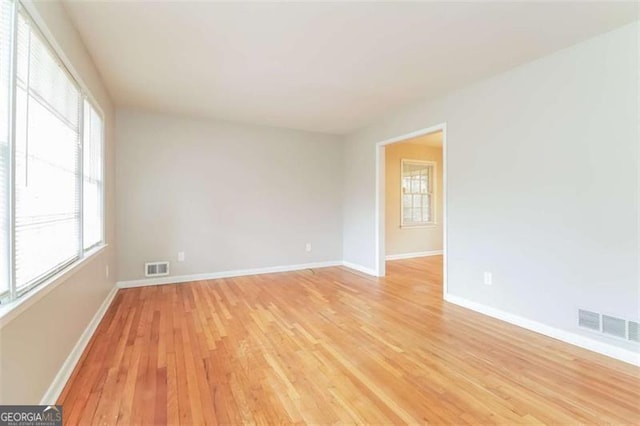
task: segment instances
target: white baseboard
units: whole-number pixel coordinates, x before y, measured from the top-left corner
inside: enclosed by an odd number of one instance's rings
[[[243,276],[265,274],[270,273],[287,272],[307,269],[311,269],[343,265],[343,261],[327,261],[323,262],[318,262],[303,264],[258,268],[207,273],[175,276],[166,276],[158,278],[151,278],[116,282],[119,288],[125,288],[169,284],[175,284],[195,281],[228,278]]]
[[[432,251],[416,252],[411,253],[407,253],[391,255],[388,255],[384,258],[387,260],[394,260],[407,259],[423,257],[434,256],[443,254],[443,250],[436,250]]]
[[[560,329],[501,310],[475,302],[451,294],[447,294],[443,297],[446,301],[492,317],[564,342],[640,367],[640,353],[629,350],[568,331]]]
[[[117,292],[118,288],[114,286],[108,294],[88,325],[82,334],[74,347],[62,365],[51,384],[40,401],[40,405],[54,405],[60,395],[89,342],[96,330],[99,324],[109,307]]]
[[[376,271],[374,269],[368,268],[358,264],[353,263],[346,261],[344,261],[340,264],[348,268],[376,277],[378,276]]]
[[[237,270],[208,273],[173,276],[166,276],[158,278],[151,278],[135,280],[121,281],[116,282],[118,288],[126,288],[170,284],[176,284],[196,281],[256,275],[272,273],[298,271],[299,270],[320,268],[336,266],[343,266],[373,276],[377,276],[376,271],[372,269],[353,263],[344,261],[326,261],[312,263],[271,267]]]

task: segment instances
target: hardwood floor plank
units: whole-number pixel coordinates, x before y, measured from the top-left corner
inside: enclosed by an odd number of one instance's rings
[[[339,423],[562,424],[589,423],[640,424],[640,369],[444,302],[442,298],[442,258],[437,256],[388,262],[388,277],[376,279],[341,267],[120,290],[102,321],[60,397],[66,424],[316,424]]]

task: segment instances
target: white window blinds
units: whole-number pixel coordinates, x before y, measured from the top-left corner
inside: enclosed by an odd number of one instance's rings
[[[80,116],[81,94],[22,11],[18,17],[15,127],[15,163],[14,181],[15,201],[15,255],[15,280],[17,293],[40,279],[80,257],[79,243],[80,221]]]
[[[88,249],[102,242],[103,238],[103,179],[102,160],[103,156],[102,149],[103,143],[102,139],[103,129],[102,119],[89,102],[85,101],[84,106],[83,168],[83,248]]]
[[[10,189],[9,185],[10,177],[9,173],[10,157],[9,144],[11,121],[11,77],[11,73],[12,33],[13,9],[10,2],[0,2],[0,203],[4,208],[0,209],[0,297],[8,293],[10,288],[9,261],[10,263],[9,250],[10,234],[9,213]]]
[[[22,5],[12,0],[0,0],[0,304],[14,300],[81,259],[104,242],[103,119],[94,105],[34,23]]]
[[[0,0],[0,304],[11,302],[83,258],[104,242],[103,120],[98,110],[43,35],[22,6],[14,0]]]

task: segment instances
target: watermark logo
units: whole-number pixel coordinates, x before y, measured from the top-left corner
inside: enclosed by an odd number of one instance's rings
[[[62,405],[0,405],[0,426],[62,426],[62,419],[63,409]]]

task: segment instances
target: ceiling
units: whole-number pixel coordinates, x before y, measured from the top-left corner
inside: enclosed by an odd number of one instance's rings
[[[421,99],[435,97],[638,19],[637,3],[585,2],[410,2],[255,2],[127,1],[65,1],[65,5],[101,73],[116,105],[200,117],[209,117],[240,122],[339,134],[349,133],[378,119],[396,109]]]
[[[414,144],[421,145],[429,147],[438,148],[442,148],[443,144],[443,131],[438,131],[436,132],[427,134],[415,137],[405,140],[398,142],[399,143]]]

